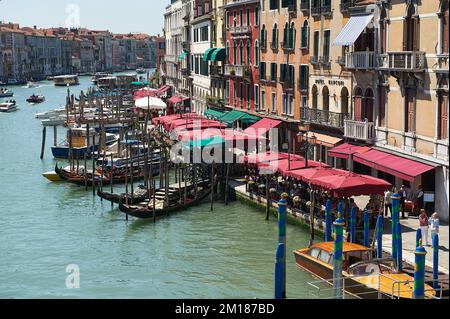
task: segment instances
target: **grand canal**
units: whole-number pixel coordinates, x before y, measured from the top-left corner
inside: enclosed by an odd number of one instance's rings
[[[52,183],[43,178],[41,174],[54,168],[55,162],[51,154],[52,130],[47,131],[47,142],[44,159],[39,159],[42,129],[40,120],[35,119],[35,113],[63,106],[67,88],[56,88],[49,82],[41,82],[40,88],[12,87],[20,109],[13,113],[0,113],[0,225],[1,231],[0,298],[58,298],[62,297],[89,298],[273,298],[275,253],[277,238],[277,224],[275,218],[266,223],[263,213],[238,202],[233,202],[227,207],[218,201],[212,213],[207,203],[153,222],[131,219],[127,222],[122,213],[83,188],[65,183]],[[308,245],[309,233],[298,227],[287,225],[287,294],[289,298],[304,297],[308,288],[306,282],[315,279],[296,268],[291,250]],[[80,289],[66,289],[66,266],[74,263],[80,267]],[[39,105],[26,104],[25,99],[33,93],[45,94],[46,102]],[[82,90],[86,91],[90,84],[90,77],[80,77],[80,86],[70,88],[72,93],[77,94]],[[64,130],[60,129],[59,140],[63,137]]]

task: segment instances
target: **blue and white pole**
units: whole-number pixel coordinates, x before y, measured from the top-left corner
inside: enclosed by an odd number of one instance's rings
[[[364,232],[363,230],[364,237],[363,242],[364,246],[369,247],[369,230],[370,226],[369,221],[369,212],[367,211],[366,210],[363,214],[363,220]]]
[[[282,299],[283,297],[283,284],[284,274],[285,254],[284,256],[285,251],[285,247],[283,243],[279,243],[277,247],[276,253],[275,272],[275,299]]]
[[[382,247],[383,229],[383,217],[381,214],[378,216],[377,223],[377,258],[380,259],[382,258]]]
[[[342,274],[343,252],[343,229],[345,224],[342,218],[338,218],[334,223],[335,236],[334,245],[334,254],[333,275],[333,279],[334,295],[336,299],[342,299],[343,295],[342,288]]]
[[[400,198],[399,194],[393,194],[391,198],[392,198],[392,258],[395,262],[396,263],[397,262],[398,246],[398,238],[397,227],[397,223],[399,223],[399,216]]]
[[[425,264],[426,250],[421,246],[420,246],[416,248],[415,253],[415,258],[414,279],[414,283],[413,298],[416,299],[424,299],[424,290],[425,286],[424,282],[425,270]]]
[[[286,262],[285,258],[286,254],[286,221],[287,215],[286,217],[287,207],[287,200],[285,199],[281,199],[278,203],[278,242],[279,244],[283,244],[284,249],[283,254],[284,257],[282,261],[283,266],[282,279],[282,298],[286,298]]]
[[[325,238],[325,242],[329,242],[332,241],[332,219],[331,204],[331,200],[327,200],[326,203],[326,225]]]

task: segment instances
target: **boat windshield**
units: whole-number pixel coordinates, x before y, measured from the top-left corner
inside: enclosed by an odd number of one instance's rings
[[[375,274],[381,274],[382,272],[381,268],[379,263],[375,261],[370,261],[372,262],[364,262],[356,264],[350,267],[348,272],[352,275],[365,276]]]

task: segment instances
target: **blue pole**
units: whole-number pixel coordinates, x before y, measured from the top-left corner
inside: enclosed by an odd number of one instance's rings
[[[283,244],[284,250],[284,256],[286,256],[286,219],[287,203],[286,199],[282,198],[278,203],[278,242],[279,244]],[[282,279],[282,298],[286,298],[286,262],[285,257],[282,261],[283,266]]]
[[[439,255],[439,236],[438,234],[434,234],[432,239],[433,249],[433,287],[435,290],[439,289],[438,277],[439,275],[438,267]]]
[[[284,257],[285,248],[284,244],[280,243],[277,247],[276,253],[275,274],[275,299],[282,299],[283,297],[283,287],[284,269],[285,255]]]
[[[416,232],[416,248],[422,246],[422,235],[421,230],[419,227]]]
[[[369,220],[369,212],[367,211],[365,211],[363,215],[364,233],[364,243],[363,241],[364,246],[369,247],[369,227],[370,229]]]
[[[351,210],[350,215],[350,235],[351,243],[356,243],[356,209],[354,206]]]
[[[342,299],[342,280],[343,246],[343,228],[345,224],[342,218],[338,218],[334,223],[335,234],[334,247],[334,253],[333,276],[333,280],[334,294],[336,299]]]
[[[343,218],[344,216],[343,217],[344,210],[344,206],[343,202],[339,201],[338,204],[338,214],[337,218],[340,219],[338,218]]]
[[[395,262],[396,264],[397,258],[398,249],[397,245],[398,241],[397,227],[397,223],[399,223],[399,212],[400,196],[397,194],[393,194],[392,197],[392,229],[392,258]]]
[[[383,215],[379,215],[377,221],[377,258],[381,259],[382,257],[382,246],[383,228]]]
[[[426,250],[421,246],[420,246],[416,248],[415,253],[415,260],[414,283],[413,298],[416,299],[424,299],[424,290],[425,262]]]
[[[326,225],[325,238],[325,242],[333,241],[332,240],[332,221],[331,204],[331,200],[327,200],[326,203]]]
[[[397,256],[397,270],[400,272],[402,272],[402,239],[401,226],[400,222],[398,223],[397,224],[397,249],[398,247]]]

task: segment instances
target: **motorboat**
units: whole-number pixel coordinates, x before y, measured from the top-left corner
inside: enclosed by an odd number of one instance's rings
[[[35,94],[31,95],[29,98],[28,97],[26,101],[29,103],[41,103],[45,101],[45,97],[42,95],[36,95]]]
[[[30,81],[28,82],[27,83],[27,88],[36,88],[40,86],[35,82]]]
[[[79,84],[79,80],[77,75],[60,75],[62,76],[57,76],[53,77],[53,79],[55,86],[65,86],[69,85],[69,86],[73,85],[77,85]]]
[[[11,102],[6,102],[0,103],[0,112],[6,113],[15,111],[17,110],[17,106],[15,101],[9,101]]]
[[[38,119],[46,119],[53,118],[66,113],[66,108],[57,108],[59,109],[55,109],[40,113],[36,113],[35,117]]]
[[[3,89],[0,89],[0,98],[2,98],[13,97],[14,95],[13,91],[10,90],[5,88],[1,88]]]

